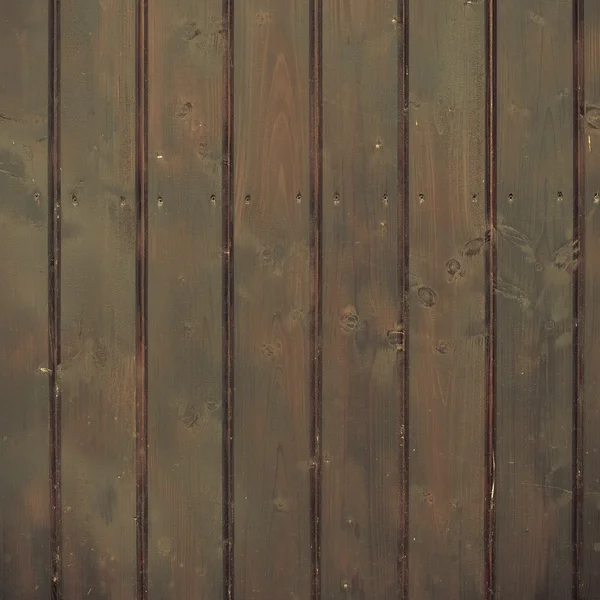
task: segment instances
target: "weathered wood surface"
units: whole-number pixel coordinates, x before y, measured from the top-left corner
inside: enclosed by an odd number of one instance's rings
[[[496,361],[495,392],[496,415],[495,492],[496,522],[495,531],[496,597],[500,600],[511,598],[563,600],[572,594],[572,507],[573,457],[572,452],[573,374],[573,276],[577,245],[573,240],[573,96],[572,3],[549,0],[511,0],[498,2],[497,31],[498,88],[497,93],[498,160],[497,212],[494,231],[497,249],[495,288],[496,315],[495,330]]]
[[[0,212],[3,287],[0,293],[0,598],[276,599],[531,600],[595,600],[600,597],[597,371],[597,213],[600,202],[598,147],[600,9],[593,0],[369,0],[205,0],[43,0],[3,1],[0,24]]]
[[[583,258],[579,272],[581,285],[580,296],[583,300],[582,312],[583,318],[578,321],[580,327],[582,380],[581,411],[583,430],[581,436],[583,492],[581,499],[581,525],[580,600],[593,600],[600,597],[600,386],[600,343],[600,264],[598,260],[600,251],[600,4],[587,0],[583,4],[584,23],[580,25],[584,42],[582,49],[584,86],[583,91],[584,106],[580,106],[578,124],[581,134],[581,165],[584,186],[580,191],[580,216],[579,227],[584,236],[578,248]]]
[[[29,0],[21,3],[4,3],[0,20],[0,246],[1,250],[0,335],[0,598],[48,598],[50,594],[50,550],[51,534],[49,468],[49,427],[48,308],[48,97],[48,15],[45,1]]]
[[[63,541],[61,549],[64,600],[91,598],[131,599],[136,594],[135,394],[136,390],[135,299],[136,204],[134,183],[135,135],[135,0],[109,0],[97,3],[63,0],[61,7],[61,143],[62,190],[61,313],[62,360],[59,383],[62,395],[62,499]]]
[[[148,309],[149,511],[149,598],[219,598],[222,591],[222,448],[221,237],[222,207],[221,178],[223,99],[222,67],[224,38],[220,0],[200,3],[189,0],[152,2],[149,11],[149,132],[149,208]]]
[[[481,3],[424,1],[411,2],[409,16],[409,191],[407,202],[409,217],[409,317],[408,348],[410,401],[408,414],[409,458],[409,599],[414,600],[484,599],[484,472],[487,387],[486,372],[486,248],[489,235],[486,213],[487,182],[485,172],[485,6]]]
[[[402,191],[398,184],[398,84],[395,74],[403,69],[397,58],[404,41],[391,0],[354,1],[327,6],[323,12],[323,139],[322,312],[323,316],[322,453],[322,593],[324,598],[377,598],[392,600],[401,594],[399,543],[404,532],[400,509],[403,472],[401,457],[404,355],[403,325],[399,312],[404,253],[399,252],[400,214],[404,209]]]
[[[234,5],[234,117],[233,121],[234,235],[233,259],[234,263],[234,456],[234,594],[247,599],[309,597],[311,583],[309,466],[310,395],[309,328],[310,321],[309,218],[309,162],[308,158],[309,114],[308,80],[309,0],[252,0]]]

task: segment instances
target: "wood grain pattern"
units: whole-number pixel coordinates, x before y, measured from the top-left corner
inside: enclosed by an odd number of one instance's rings
[[[323,258],[322,301],[323,305],[322,528],[322,598],[367,598],[392,599],[400,597],[399,558],[401,475],[400,373],[403,356],[403,323],[399,321],[399,245],[399,203],[397,146],[398,82],[398,46],[402,41],[395,3],[389,0],[330,2],[323,12]]]
[[[561,600],[572,596],[572,457],[573,365],[573,298],[572,275],[577,259],[577,245],[573,239],[573,108],[572,3],[565,0],[511,0],[498,3],[498,176],[496,230],[497,249],[496,306],[496,379],[497,433],[495,498],[496,510],[496,596],[499,600],[515,598]]]
[[[583,474],[582,537],[580,573],[580,600],[595,600],[600,597],[600,408],[598,391],[600,387],[600,343],[600,309],[598,301],[600,297],[600,220],[600,11],[600,5],[590,0],[583,3],[584,25],[583,31],[584,41],[583,51],[585,108],[579,123],[583,136],[582,158],[585,177],[581,200],[584,238],[580,248],[584,256],[582,276],[584,288],[583,317],[579,324],[583,338],[582,352],[583,358],[583,393],[581,398],[583,414]]]
[[[136,218],[134,186],[135,128],[135,9],[134,0],[104,0],[100,2],[62,1],[62,332],[62,363],[60,383],[63,394],[63,563],[65,600],[87,597],[130,600],[135,594],[136,543],[135,538],[135,286]]]
[[[600,600],[600,407],[598,401],[600,244],[600,4],[591,0],[5,0],[0,11],[0,362],[0,599],[155,600],[309,600]]]
[[[222,590],[222,404],[222,332],[221,165],[223,102],[222,62],[224,41],[220,0],[200,3],[190,0],[151,2],[149,13],[149,311],[148,362],[149,444],[149,505],[150,509],[149,560],[150,598],[220,598]]]
[[[310,597],[310,512],[309,459],[310,397],[309,330],[310,316],[308,126],[309,5],[307,0],[249,0],[235,5],[234,54],[234,303],[234,412],[235,596],[248,600]]]
[[[48,477],[49,463],[49,411],[47,271],[48,267],[48,22],[47,1],[28,0],[20,3],[4,2],[0,24],[0,222],[1,276],[0,307],[2,318],[0,325],[0,387],[2,394],[0,405],[0,598],[48,598],[50,594],[50,493]]]
[[[475,600],[484,598],[484,482],[486,391],[486,336],[485,297],[486,289],[485,246],[487,241],[485,159],[485,4],[428,0],[411,3],[409,15],[409,248],[410,252],[409,349],[409,458],[410,462],[409,547],[409,597],[414,600]]]

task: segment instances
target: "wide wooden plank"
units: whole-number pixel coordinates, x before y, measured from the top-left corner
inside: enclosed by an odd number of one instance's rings
[[[134,186],[135,132],[135,0],[104,0],[100,2],[62,1],[62,363],[60,383],[63,403],[63,587],[65,600],[87,598],[131,599],[135,593],[136,544],[135,473],[135,290],[136,216]]]
[[[2,316],[0,328],[0,387],[2,394],[0,405],[0,598],[22,598],[41,599],[50,597],[50,538],[49,438],[48,299],[48,125],[48,3],[44,0],[27,0],[22,2],[3,4],[0,29],[0,247],[2,251],[0,305]]]
[[[335,2],[323,10],[323,205],[322,312],[323,316],[322,435],[322,598],[400,598],[401,583],[398,575],[401,522],[401,403],[404,351],[403,324],[400,320],[400,275],[403,268],[403,253],[399,253],[400,213],[404,208],[398,182],[398,81],[396,75],[405,69],[398,64],[399,46],[403,44],[396,3],[390,0]]]
[[[221,180],[223,97],[223,42],[221,1],[165,0],[149,5],[149,276],[148,366],[149,444],[149,598],[204,598],[217,600],[222,594],[222,447],[221,224],[222,205]]]
[[[485,114],[485,5],[478,2],[424,0],[411,2],[409,13],[409,246],[410,250],[409,351],[409,496],[409,598],[416,600],[475,600],[484,598],[484,515],[486,392],[486,237]]]
[[[563,600],[572,596],[572,481],[573,343],[573,297],[572,274],[576,264],[576,244],[573,239],[573,109],[572,2],[549,0],[509,0],[498,2],[497,41],[497,129],[497,210],[494,234],[497,250],[497,268],[495,284],[496,318],[496,420],[495,487],[496,525],[495,535],[496,599]]]
[[[583,492],[581,514],[580,596],[580,600],[594,600],[600,593],[600,395],[600,375],[598,367],[600,363],[600,265],[598,258],[600,254],[600,24],[600,5],[592,0],[586,0],[583,4],[584,23],[582,29],[584,44],[579,60],[583,60],[585,85],[583,92],[585,103],[579,124],[582,136],[581,163],[585,177],[583,189],[580,190],[581,224],[584,236],[579,248],[583,255],[583,263],[579,274],[583,284],[583,305],[582,318],[578,323],[583,343],[581,349],[583,360],[583,392],[581,397],[583,420],[583,429],[578,433],[582,436],[583,480]]]
[[[308,119],[309,0],[250,0],[235,4],[234,33],[234,280],[234,450],[233,461],[235,521],[234,541],[235,595],[246,600],[269,598],[309,598],[310,589],[310,495],[309,476],[310,388],[309,333],[310,319]]]

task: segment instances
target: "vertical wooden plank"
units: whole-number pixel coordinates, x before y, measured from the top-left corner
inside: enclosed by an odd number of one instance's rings
[[[234,420],[235,594],[241,598],[308,598],[310,593],[310,392],[309,333],[310,315],[308,130],[309,126],[308,73],[309,56],[309,0],[249,0],[235,5],[234,36],[234,298]]]
[[[222,593],[222,403],[221,310],[222,283],[221,218],[222,213],[221,170],[223,102],[223,31],[221,1],[167,0],[151,3],[149,9],[149,321],[148,325],[149,379],[149,499],[150,513],[149,566],[150,598],[219,598]]]
[[[600,264],[597,258],[600,254],[600,35],[600,5],[590,0],[582,2],[584,18],[582,30],[584,42],[579,60],[583,60],[584,89],[583,94],[585,104],[582,108],[579,126],[583,135],[581,153],[582,166],[585,176],[583,188],[580,192],[581,219],[580,223],[583,236],[579,243],[584,260],[579,274],[583,281],[583,319],[578,322],[582,338],[583,374],[583,393],[581,398],[583,415],[582,445],[583,471],[583,503],[581,508],[582,528],[580,596],[581,600],[592,600],[598,596],[600,588],[600,408],[598,391],[600,383],[598,364],[600,364],[600,346],[598,342],[600,331]]]
[[[320,600],[322,585],[321,564],[322,518],[322,375],[323,371],[322,352],[322,292],[323,288],[322,273],[322,233],[323,211],[322,201],[323,163],[322,157],[323,137],[322,111],[323,107],[322,66],[323,5],[322,0],[309,0],[309,7],[309,105],[310,203],[309,207],[310,265],[311,276],[310,293],[310,330],[309,334],[310,387],[310,411],[311,415],[310,432],[310,505],[311,585],[310,596],[312,600]]]
[[[0,405],[0,597],[48,598],[50,594],[50,559],[49,418],[48,333],[48,192],[48,2],[44,0],[28,0],[20,3],[4,2],[0,24],[0,220],[2,260],[0,264],[0,274],[3,283],[0,298],[2,317],[0,328],[0,387],[2,394]]]
[[[63,405],[63,567],[65,600],[86,597],[130,600],[135,594],[136,578],[135,433],[136,205],[134,181],[135,138],[135,0],[103,0],[99,2],[62,1],[62,359],[60,383]]]
[[[322,435],[323,457],[322,484],[322,598],[334,597],[395,599],[402,596],[398,574],[401,484],[401,376],[404,338],[403,323],[399,321],[400,292],[399,279],[403,266],[399,251],[400,219],[403,197],[398,185],[398,74],[405,70],[398,61],[399,45],[403,43],[396,2],[386,0],[337,2],[329,3],[323,12],[323,281],[323,384]]]
[[[136,594],[138,600],[148,600],[149,525],[148,480],[149,471],[148,416],[148,203],[148,0],[137,0],[135,10],[135,161],[134,188],[136,219],[135,298],[136,312],[135,319],[136,369],[135,398],[136,512],[135,516],[136,528]]]
[[[423,0],[411,2],[409,24],[409,165],[410,314],[409,393],[410,518],[409,523],[409,597],[415,600],[434,599],[475,600],[484,598],[484,531],[486,386],[486,319],[485,312],[486,276],[485,75],[485,4],[481,2]]]
[[[573,99],[572,2],[565,0],[511,0],[498,2],[497,54],[498,76],[498,172],[496,225],[497,267],[495,291],[496,307],[496,476],[495,487],[496,519],[495,572],[497,599],[565,599],[572,595],[572,523],[573,303],[572,274],[577,262],[577,245],[573,238]]]

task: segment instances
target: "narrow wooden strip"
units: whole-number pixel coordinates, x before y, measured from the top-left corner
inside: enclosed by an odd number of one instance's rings
[[[309,598],[311,593],[310,460],[311,397],[310,328],[311,321],[309,116],[310,0],[249,0],[235,4],[234,258],[235,280],[234,346],[235,362],[234,458],[235,464],[235,595],[246,600],[286,597]]]
[[[409,423],[410,388],[409,381],[410,316],[409,307],[410,278],[409,274],[410,254],[410,236],[409,207],[410,203],[409,168],[409,124],[410,84],[409,69],[410,35],[409,14],[410,0],[398,0],[396,21],[398,33],[398,57],[397,61],[398,77],[398,87],[397,173],[397,226],[398,230],[397,247],[397,299],[398,303],[397,322],[403,325],[401,329],[404,339],[404,350],[397,355],[398,378],[397,376],[399,414],[398,419],[400,431],[398,443],[399,483],[398,512],[399,516],[398,531],[398,589],[401,600],[409,600],[409,482],[410,478]]]
[[[224,598],[224,529],[223,518],[227,518],[227,491],[223,479],[228,457],[223,455],[225,402],[222,390],[227,384],[223,371],[228,356],[223,351],[223,300],[224,257],[222,221],[228,207],[222,180],[226,103],[224,88],[227,75],[223,63],[227,42],[222,0],[154,0],[148,7],[148,270],[148,487],[149,503],[148,580],[150,600]]]
[[[55,224],[54,209],[57,202],[54,160],[56,156],[56,58],[54,54],[54,4],[46,0],[31,0],[24,2],[2,2],[0,25],[0,268],[0,313],[0,391],[0,597],[47,600],[60,584],[51,582],[54,575],[59,575],[53,555],[58,542],[59,518],[54,508],[59,493],[50,484],[59,478],[57,456],[50,451],[58,449],[57,439],[55,391],[58,336],[55,328],[56,314],[53,253]]]
[[[584,24],[584,0],[573,0],[573,165],[574,193],[573,236],[579,251],[577,266],[573,273],[573,301],[575,325],[574,331],[573,414],[573,584],[573,600],[579,600],[582,580],[582,552],[584,489],[583,479],[584,447],[583,443],[584,415],[582,402],[584,389],[583,357],[585,337],[585,272],[586,268],[585,239],[585,185],[583,120],[585,112],[585,83],[584,79],[585,57]]]
[[[486,354],[487,358],[486,371],[487,384],[486,395],[485,439],[484,550],[484,594],[485,600],[493,600],[495,585],[494,556],[495,521],[495,463],[496,441],[496,410],[495,406],[496,372],[495,359],[496,319],[495,284],[497,276],[496,240],[497,138],[497,7],[496,0],[486,0],[486,106],[485,125],[486,147],[485,180],[487,185],[486,196],[486,221],[488,225],[489,239],[486,249],[486,264],[485,278],[487,283],[485,294]]]
[[[59,372],[61,361],[61,343],[60,339],[61,307],[60,294],[61,290],[60,267],[61,233],[60,118],[60,89],[61,85],[60,66],[60,41],[61,5],[60,0],[50,0],[49,13],[49,22],[48,127],[49,180],[48,225],[48,258],[49,262],[48,283],[49,396],[50,426],[50,499],[51,559],[51,590],[52,598],[62,598],[62,549],[61,545],[62,523],[61,479],[61,392],[59,378]]]
[[[137,0],[136,9],[136,117],[135,124],[136,146],[135,200],[136,204],[136,541],[137,563],[137,600],[146,600],[148,596],[148,394],[147,348],[148,264],[148,204],[147,145],[148,89],[147,85],[148,69],[148,0]]]
[[[409,24],[410,49],[409,162],[410,289],[409,412],[410,442],[409,599],[414,600],[443,600],[483,599],[485,595],[485,469],[488,368],[486,311],[488,222],[486,216],[487,183],[486,178],[486,41],[487,23],[484,3],[440,2],[436,0],[415,0],[411,5]]]
[[[61,242],[61,356],[60,383],[62,391],[62,548],[63,594],[65,600],[97,599],[130,600],[145,591],[137,561],[136,533],[143,533],[146,520],[142,507],[136,506],[136,497],[144,499],[136,480],[145,434],[137,408],[143,408],[144,343],[136,290],[142,290],[145,283],[135,278],[144,257],[138,253],[138,228],[141,193],[140,164],[136,160],[140,131],[136,129],[136,110],[144,105],[135,60],[143,41],[136,37],[141,5],[135,0],[108,0],[100,2],[61,0]]]
[[[310,385],[312,422],[311,423],[311,540],[312,600],[321,600],[321,507],[322,439],[322,292],[323,287],[322,276],[322,111],[322,0],[311,0],[310,11],[310,48],[311,52],[309,93],[311,134],[310,143],[310,235],[311,303],[310,348],[311,381]]]
[[[225,33],[223,60],[223,96],[224,100],[223,123],[222,190],[222,240],[223,252],[222,285],[222,310],[223,342],[222,363],[223,424],[222,428],[223,486],[223,596],[226,600],[234,600],[234,541],[235,527],[234,514],[234,438],[233,434],[234,382],[234,248],[233,238],[234,228],[233,222],[234,214],[233,150],[234,116],[234,0],[223,0],[223,26]]]
[[[404,595],[405,549],[405,440],[404,358],[405,332],[403,293],[405,282],[405,171],[398,157],[406,158],[405,120],[405,6],[393,0],[331,2],[323,12],[322,63],[323,99],[323,151],[322,302],[323,310],[322,539],[322,598],[377,598],[383,600],[396,600]]]
[[[498,159],[496,217],[497,277],[495,283],[496,319],[496,463],[495,599],[532,599],[563,600],[572,596],[573,572],[573,469],[574,343],[574,299],[573,276],[578,264],[578,245],[573,225],[576,188],[573,175],[573,3],[548,0],[507,0],[498,3],[498,49],[497,76]]]
[[[581,346],[581,359],[578,383],[582,386],[579,400],[577,430],[581,452],[578,456],[582,473],[578,473],[580,490],[576,486],[577,498],[581,503],[580,520],[578,524],[579,578],[578,599],[583,600],[594,600],[600,589],[600,472],[600,356],[600,263],[598,259],[600,253],[600,6],[592,0],[579,3],[579,55],[580,87],[578,108],[579,132],[581,137],[580,158],[580,175],[582,180],[579,196],[579,247],[583,260],[579,262],[580,295],[585,313],[578,315],[578,329]]]

